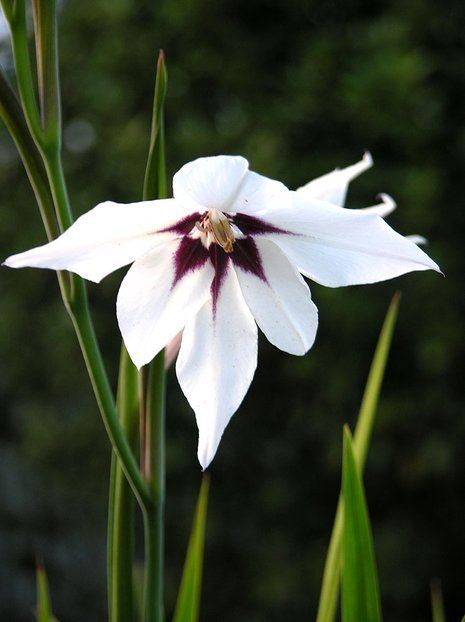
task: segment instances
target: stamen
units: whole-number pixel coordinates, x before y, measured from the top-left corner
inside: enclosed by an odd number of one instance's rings
[[[230,253],[234,251],[233,247],[235,240],[235,236],[228,218],[221,212],[216,210],[209,210],[202,218],[201,220],[195,223],[195,227],[206,236],[207,245],[213,242],[221,246],[226,253]]]

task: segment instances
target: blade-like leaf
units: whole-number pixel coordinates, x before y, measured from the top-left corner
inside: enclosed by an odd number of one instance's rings
[[[363,487],[356,462],[349,430],[345,426],[344,431],[343,473],[342,491],[343,499],[343,543],[342,598],[342,622],[381,622],[381,612],[378,583],[372,538],[365,498]]]
[[[144,180],[143,199],[147,200],[156,198],[161,199],[167,197],[164,130],[164,104],[167,87],[167,73],[164,54],[161,50],[158,59],[153,105],[152,123],[149,150]]]
[[[432,622],[445,622],[445,615],[442,590],[441,583],[438,579],[433,579],[430,584],[431,595],[432,617]]]
[[[47,576],[43,564],[39,563],[37,567],[36,575],[38,599],[37,612],[37,622],[57,622],[57,621],[52,612]]]
[[[354,451],[359,469],[362,474],[371,436],[378,400],[397,316],[400,296],[397,292],[393,297],[386,315],[380,334],[368,377],[356,425],[354,437]],[[317,618],[317,622],[334,622],[339,594],[342,547],[342,534],[343,520],[341,499],[339,499],[331,537],[325,564]]]
[[[205,530],[207,514],[207,510],[209,487],[209,476],[204,474],[201,486],[198,499],[183,572],[174,615],[173,622],[195,622],[199,621],[200,600],[204,547]]]

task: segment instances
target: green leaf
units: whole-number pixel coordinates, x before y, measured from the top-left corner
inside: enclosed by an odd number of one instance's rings
[[[45,2],[38,0],[33,0],[33,7],[36,53],[38,90],[44,146],[49,147],[53,144],[55,149],[60,149],[61,137],[61,109],[58,60],[57,13],[56,0],[49,0]]]
[[[47,235],[49,241],[56,237],[59,233],[47,179],[41,156],[37,147],[30,134],[20,103],[3,70],[0,67],[0,115],[16,145],[36,198]]]
[[[204,474],[200,490],[192,528],[183,572],[174,615],[173,622],[195,622],[199,621],[200,600],[205,534],[209,488],[209,476]]]
[[[343,543],[342,598],[342,622],[381,622],[381,612],[378,583],[372,537],[363,487],[353,449],[351,435],[346,425],[344,431],[343,476],[342,490],[343,500]]]
[[[37,566],[36,575],[38,599],[37,614],[37,622],[57,622],[57,621],[52,612],[47,577],[43,564],[39,563]]]
[[[167,73],[164,54],[161,50],[158,59],[154,95],[152,121],[149,149],[144,181],[143,200],[166,198],[167,194],[165,150],[164,131],[164,104],[167,88]]]
[[[431,595],[432,617],[432,622],[446,622],[444,607],[442,590],[440,581],[437,579],[431,581],[430,585]]]
[[[354,437],[354,453],[361,473],[363,472],[366,456],[372,432],[379,397],[399,307],[400,294],[396,293],[393,298],[388,309],[380,334],[370,369],[356,425]],[[339,594],[342,551],[342,537],[343,521],[342,502],[340,497],[338,504],[325,564],[317,618],[317,622],[334,622]]]

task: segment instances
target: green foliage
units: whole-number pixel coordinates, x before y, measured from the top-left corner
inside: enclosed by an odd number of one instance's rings
[[[342,484],[343,506],[343,550],[342,573],[342,622],[381,622],[381,609],[373,543],[363,487],[355,457],[349,430],[345,426],[344,431],[344,451]]]
[[[52,612],[48,583],[46,573],[44,567],[39,564],[36,571],[37,581],[38,607],[37,605],[37,622],[57,622],[57,621]]]
[[[218,483],[209,513],[209,565],[203,583],[202,619],[228,622],[303,618],[316,609],[322,567],[339,486],[341,425],[357,408],[380,319],[395,288],[403,291],[402,313],[396,332],[365,481],[375,530],[385,618],[399,622],[422,622],[430,617],[427,587],[432,576],[443,577],[448,620],[463,616],[463,500],[457,492],[465,487],[462,462],[465,421],[463,411],[464,324],[463,167],[465,152],[463,35],[465,28],[463,1],[451,0],[445,5],[432,0],[320,3],[300,0],[148,1],[61,2],[59,29],[64,135],[63,156],[76,216],[103,200],[139,200],[149,142],[156,51],[164,48],[170,73],[166,104],[168,178],[184,163],[203,154],[236,153],[247,155],[254,169],[295,187],[324,172],[355,161],[365,147],[372,151],[376,166],[351,186],[347,205],[355,208],[370,204],[379,190],[392,194],[400,207],[389,219],[401,233],[423,233],[429,240],[428,252],[441,264],[448,278],[419,273],[373,287],[330,290],[310,285],[321,319],[317,343],[306,358],[293,358],[260,343],[260,364],[248,397],[228,428],[212,469]],[[57,615],[72,622],[105,620],[104,539],[109,452],[76,343],[58,303],[54,274],[2,270],[0,288],[0,460],[2,564],[0,570],[0,617],[18,622],[35,600],[34,556],[46,550]],[[172,375],[169,380],[167,542],[167,601],[173,603],[198,475],[195,420]],[[46,241],[34,198],[13,143],[0,128],[0,232],[3,257]],[[90,299],[114,385],[120,342],[113,310],[121,273],[90,289]],[[1,41],[2,64],[11,78],[9,40]]]
[[[355,429],[354,444],[354,452],[357,464],[362,474],[365,463],[370,440],[372,434],[378,402],[396,322],[400,297],[397,292],[392,299],[383,324],[371,365]],[[333,622],[335,616],[339,595],[342,558],[342,540],[344,525],[344,518],[342,498],[340,495],[335,517],[324,570],[317,617],[317,622]]]
[[[436,580],[432,580],[430,585],[431,593],[432,618],[432,622],[446,622],[445,612],[444,607],[443,596],[440,581]]]
[[[188,547],[174,615],[173,622],[198,622],[199,618],[204,550],[204,546],[210,479],[208,475],[204,475],[203,477],[198,499]]]

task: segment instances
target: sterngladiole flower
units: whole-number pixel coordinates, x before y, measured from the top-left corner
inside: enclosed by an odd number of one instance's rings
[[[102,203],[81,217],[60,237],[46,245],[9,257],[4,263],[11,267],[37,267],[72,271],[96,283],[119,267],[133,263],[123,280],[117,298],[117,317],[122,336],[132,360],[138,368],[146,364],[182,330],[182,340],[176,367],[178,381],[195,414],[199,431],[198,459],[205,469],[213,459],[225,427],[243,399],[252,380],[257,362],[257,325],[273,345],[290,354],[304,355],[314,343],[318,322],[317,311],[303,276],[330,287],[378,282],[415,270],[440,269],[427,255],[412,242],[394,231],[376,212],[343,208],[345,193],[349,180],[370,165],[368,154],[360,164],[334,172],[292,193],[283,184],[250,171],[246,160],[238,156],[203,157],[183,166],[173,179],[173,198],[129,204]]]

